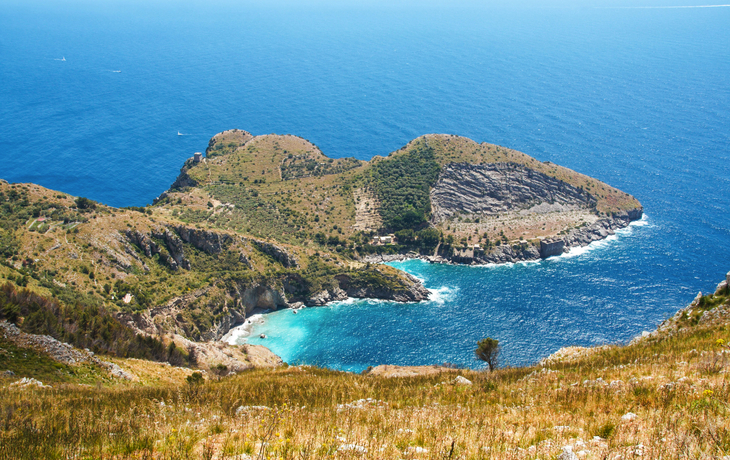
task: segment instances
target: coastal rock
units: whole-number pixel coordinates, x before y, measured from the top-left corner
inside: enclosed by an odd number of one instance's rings
[[[401,273],[401,281],[405,281],[397,288],[393,288],[388,284],[371,284],[364,286],[357,285],[349,275],[343,274],[335,277],[339,283],[340,289],[344,292],[346,297],[359,298],[374,298],[404,302],[410,302],[427,300],[429,296],[429,292],[421,283],[418,279],[411,275],[406,273]]]
[[[728,288],[728,282],[724,280],[725,281],[720,282],[716,288],[715,292],[718,296],[719,295],[726,293]]]
[[[431,191],[432,223],[439,223],[456,214],[497,214],[520,209],[525,209],[544,202],[587,207],[596,202],[595,198],[585,191],[560,180],[515,163],[494,163],[481,165],[465,163],[450,163],[443,168],[436,183]]]
[[[179,175],[170,187],[170,190],[179,190],[190,187],[195,187],[200,184],[188,175],[188,171],[196,164],[193,162],[193,158],[189,158],[184,164],[180,171]],[[160,200],[167,196],[167,191],[158,197],[158,200]]]
[[[324,290],[307,299],[306,304],[309,306],[323,306],[330,302],[346,300],[348,297],[347,293],[343,290],[337,287],[331,290]]]
[[[240,296],[241,301],[245,308],[246,314],[252,311],[256,308],[275,310],[288,307],[289,305],[283,293],[267,285],[256,284],[245,289]]]

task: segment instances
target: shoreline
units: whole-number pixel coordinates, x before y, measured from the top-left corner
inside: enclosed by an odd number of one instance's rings
[[[239,339],[248,337],[251,335],[253,327],[257,324],[264,324],[264,316],[268,313],[272,312],[274,310],[257,308],[252,311],[250,315],[246,316],[243,323],[235,326],[232,328],[222,337],[217,341],[233,345],[241,345],[236,341]]]
[[[641,218],[632,221],[601,238],[592,241],[584,245],[577,245],[569,247],[561,254],[553,255],[543,258],[539,257],[535,259],[485,263],[481,264],[477,263],[466,264],[452,261],[447,259],[435,260],[433,256],[425,256],[412,252],[404,254],[393,254],[377,256],[370,256],[369,260],[365,258],[360,260],[373,263],[403,262],[413,260],[447,265],[492,268],[502,267],[520,264],[526,265],[531,264],[536,264],[543,260],[548,259],[572,258],[605,244],[610,244],[617,237],[617,233],[623,231],[630,231],[632,226],[647,226],[647,216],[642,214]],[[241,340],[251,337],[256,326],[266,324],[266,315],[275,311],[286,310],[298,311],[298,308],[286,307],[276,310],[257,308],[245,317],[244,322],[230,329],[219,341],[231,345],[240,345],[247,342],[238,343]],[[371,298],[348,297],[341,300],[331,300],[320,306],[328,306],[336,302],[343,303],[352,303],[358,301],[389,301],[384,299]],[[443,303],[444,299],[436,295],[442,288],[426,288],[430,294],[428,301]],[[418,279],[422,284],[424,280]],[[419,301],[408,303],[420,303]]]
[[[444,256],[440,254],[434,255],[424,255],[411,251],[406,253],[370,255],[361,258],[360,262],[369,263],[403,262],[410,260],[422,260],[426,262],[439,264],[482,267],[499,266],[522,263],[536,263],[554,257],[568,256],[576,249],[588,248],[595,243],[604,242],[619,231],[628,229],[632,226],[644,226],[639,223],[646,222],[646,215],[639,209],[639,217],[635,219],[616,217],[598,220],[593,226],[573,230],[565,237],[542,240],[540,249],[529,242],[527,248],[516,253],[511,245],[503,245],[497,246],[491,251],[483,255],[475,255],[472,249],[472,254]],[[550,253],[543,250],[543,246],[548,246],[560,242],[560,252]],[[460,252],[467,253],[471,250],[467,249]]]

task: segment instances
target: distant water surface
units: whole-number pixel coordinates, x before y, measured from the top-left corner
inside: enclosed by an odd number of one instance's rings
[[[283,312],[267,315],[265,344],[289,360],[354,370],[378,363],[418,364],[449,361],[476,367],[472,354],[477,339],[489,335],[501,339],[509,364],[531,363],[564,345],[624,341],[656,324],[692,299],[698,290],[710,291],[730,267],[730,179],[728,147],[730,143],[730,8],[662,9],[525,8],[269,8],[241,5],[34,3],[5,5],[0,12],[0,178],[32,182],[117,206],[149,203],[172,183],[184,159],[205,148],[210,137],[223,129],[242,128],[255,134],[292,133],[307,138],[332,157],[353,156],[362,159],[391,152],[424,132],[452,133],[507,146],[591,175],[638,197],[649,216],[644,223],[581,255],[534,264],[499,267],[432,266],[416,261],[393,264],[419,276],[438,293],[436,301],[418,304],[357,301],[299,313]]]

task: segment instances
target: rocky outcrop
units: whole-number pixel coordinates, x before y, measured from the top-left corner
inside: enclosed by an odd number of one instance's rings
[[[261,252],[271,257],[275,260],[280,263],[286,268],[300,268],[296,258],[284,249],[274,244],[252,239],[249,241]]]
[[[173,226],[172,228],[179,236],[182,241],[190,244],[196,248],[210,254],[217,254],[223,251],[226,247],[232,243],[233,239],[230,235],[223,233],[213,232],[205,230],[182,226]]]
[[[190,263],[185,257],[183,243],[177,235],[167,229],[153,229],[150,234],[143,233],[136,230],[127,230],[125,233],[130,242],[138,246],[143,253],[148,257],[159,254],[162,261],[174,270],[181,268],[188,270],[190,269]],[[162,248],[153,238],[161,241],[165,245]]]
[[[159,254],[163,261],[175,270],[179,268],[190,269],[190,262],[185,256],[183,243],[187,243],[200,250],[210,254],[217,254],[223,251],[233,242],[233,238],[228,234],[187,227],[180,225],[167,228],[155,228],[148,234],[133,230],[127,230],[125,233],[129,241],[136,245],[148,257]],[[249,261],[245,254],[241,254],[241,262],[250,265]],[[156,240],[161,241],[165,246],[161,246]]]
[[[360,298],[374,298],[404,302],[415,302],[429,299],[429,291],[423,286],[419,280],[411,275],[404,272],[401,275],[397,288],[392,287],[391,283],[361,285],[355,282],[350,275],[344,274],[335,276],[345,297]]]
[[[625,211],[599,220],[591,224],[571,230],[564,236],[559,237],[544,241],[541,245],[540,253],[543,258],[562,253],[572,247],[580,247],[605,238],[610,235],[614,234],[616,230],[627,227],[632,221],[640,219],[643,214],[643,208],[636,208],[629,211]],[[561,241],[563,245],[563,251],[557,252]],[[543,257],[543,246],[545,249],[545,254]]]
[[[399,261],[410,258],[420,258],[430,262],[463,264],[472,265],[509,263],[532,261],[562,254],[574,247],[582,247],[611,235],[617,230],[628,226],[632,221],[640,219],[643,214],[641,207],[627,211],[618,213],[581,227],[570,230],[567,234],[540,241],[537,245],[530,242],[523,242],[496,246],[489,249],[459,248],[440,246],[437,254],[432,256],[425,256],[414,253],[385,255],[373,255],[362,258],[362,262],[381,263]]]
[[[152,236],[162,240],[165,244],[169,253],[169,255],[175,263],[174,265],[168,258],[168,264],[174,269],[176,269],[175,264],[178,266],[188,270],[190,269],[190,262],[184,257],[184,249],[182,240],[174,233],[167,229],[162,230],[158,229],[152,231]]]
[[[579,206],[588,208],[596,203],[595,198],[585,191],[560,180],[536,171],[519,164],[509,163],[496,163],[479,165],[464,163],[451,163],[444,167],[430,193],[432,212],[431,221],[435,224],[443,221],[456,214],[486,214],[491,215],[529,208],[544,203]]]
[[[0,323],[0,333],[6,341],[13,343],[16,347],[31,349],[35,351],[46,355],[55,361],[66,365],[75,366],[83,364],[90,364],[95,365],[107,370],[113,377],[131,380],[132,376],[123,371],[118,365],[109,362],[103,361],[87,350],[81,350],[76,348],[69,344],[61,342],[50,336],[24,333],[13,324],[3,319]]]
[[[347,292],[341,289],[336,287],[336,288],[319,292],[312,296],[306,299],[305,304],[309,306],[323,306],[330,302],[346,300],[348,296]]]
[[[278,290],[267,285],[258,284],[245,288],[239,293],[241,302],[245,307],[246,314],[257,308],[272,310],[277,310],[281,308],[287,308],[289,304],[284,294]]]
[[[170,190],[179,190],[188,187],[196,187],[199,183],[193,179],[189,176],[188,172],[193,165],[192,157],[186,161],[184,165],[181,169],[179,175],[170,187]],[[162,196],[157,199],[161,199],[164,197]]]
[[[193,357],[198,368],[205,369],[215,369],[219,375],[233,374],[255,368],[270,368],[279,366],[283,364],[282,359],[265,347],[256,345],[247,345],[235,346],[219,341],[195,342],[180,336],[174,336],[173,340],[177,346],[185,350]],[[221,370],[220,365],[226,366]]]

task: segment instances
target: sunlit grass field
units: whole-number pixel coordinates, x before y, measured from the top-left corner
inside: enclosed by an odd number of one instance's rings
[[[729,392],[728,377],[730,327],[721,313],[712,321],[695,320],[697,311],[728,311],[726,296],[708,296],[701,306],[675,316],[670,327],[627,346],[607,346],[579,352],[530,367],[498,369],[493,373],[449,368],[437,375],[402,378],[352,374],[311,367],[283,367],[273,370],[254,370],[224,378],[207,380],[201,385],[187,383],[182,372],[160,384],[120,383],[77,384],[60,382],[47,389],[10,387],[6,378],[0,390],[0,458],[214,459],[397,458],[512,459],[553,458],[623,459],[636,458],[722,458],[730,454]],[[469,385],[454,383],[458,374],[473,382]],[[145,362],[133,360],[138,369]]]

